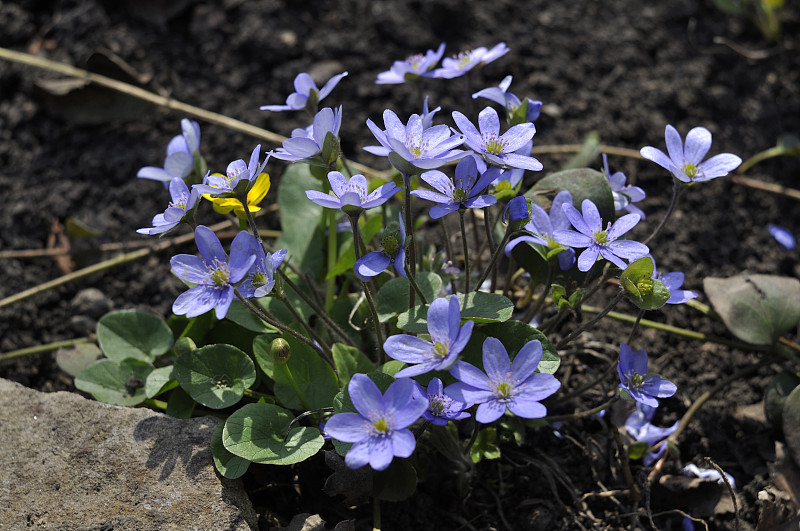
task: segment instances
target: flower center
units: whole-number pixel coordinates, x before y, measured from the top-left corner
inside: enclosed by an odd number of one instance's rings
[[[432,415],[440,417],[444,416],[448,411],[450,407],[452,400],[448,397],[442,394],[433,395],[429,394],[428,396],[429,402],[429,410]]]
[[[497,396],[502,399],[510,399],[513,388],[508,382],[501,382],[497,385],[496,392]]]
[[[609,238],[607,232],[608,231],[603,230],[596,232],[594,235],[594,239],[596,243],[601,245],[605,244],[609,242]]]
[[[490,154],[497,155],[503,153],[507,145],[507,141],[500,137],[499,137],[497,133],[485,133],[483,136],[485,152]]]
[[[645,382],[645,377],[634,372],[628,374],[626,378],[628,387],[635,390],[640,390]]]
[[[469,51],[464,51],[453,57],[458,61],[458,68],[463,69],[470,63],[472,51],[468,50]]]
[[[406,58],[406,62],[412,67],[415,72],[419,72],[419,67],[423,60],[423,55],[419,54],[415,54],[417,55],[412,55]]]
[[[262,286],[266,284],[266,277],[264,273],[260,271],[256,271],[252,277],[251,284],[257,288]]]
[[[454,202],[461,203],[465,202],[469,197],[469,190],[462,188],[455,188],[452,193],[452,195]]]
[[[372,423],[372,427],[373,427],[376,435],[381,436],[386,436],[391,429],[387,420],[384,416],[376,420]]]
[[[509,180],[503,179],[495,186],[495,190],[498,192],[505,191],[509,191],[512,189],[511,184]]]
[[[169,203],[169,207],[175,207],[184,210],[186,209],[186,205],[188,201],[188,196],[184,193],[179,196]]]
[[[681,169],[689,178],[692,178],[696,176],[698,172],[698,167],[691,163],[685,163]]]
[[[447,346],[440,342],[438,342],[434,345],[433,350],[433,354],[439,358],[444,358],[447,354]]]
[[[404,144],[416,161],[426,155],[428,150],[428,142],[419,137],[408,137],[404,143]]]
[[[211,264],[207,264],[209,281],[217,287],[223,287],[229,284],[229,271],[228,264],[220,261],[215,257]]]
[[[636,285],[641,294],[645,296],[652,294],[654,284],[653,280],[645,278],[638,281]]]

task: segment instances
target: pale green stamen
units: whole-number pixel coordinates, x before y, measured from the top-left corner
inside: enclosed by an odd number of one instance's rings
[[[266,277],[263,272],[257,271],[253,275],[251,282],[254,288],[260,287],[266,284]]]
[[[498,136],[497,133],[487,133],[483,135],[484,144],[484,148],[486,153],[496,155],[504,153],[507,143],[503,138]]]
[[[645,382],[645,377],[634,372],[629,374],[626,378],[628,387],[631,389],[637,390],[641,389]]]
[[[685,163],[681,169],[681,171],[687,175],[690,179],[695,177],[698,172],[698,167],[691,163]]]
[[[513,387],[509,383],[505,382],[500,382],[497,386],[496,392],[501,399],[506,399],[510,398]]]
[[[386,419],[382,417],[373,422],[373,426],[380,436],[386,434],[391,430]]]
[[[444,358],[447,354],[447,348],[443,343],[439,342],[437,342],[434,346],[433,350],[433,354],[438,357],[440,358]]]

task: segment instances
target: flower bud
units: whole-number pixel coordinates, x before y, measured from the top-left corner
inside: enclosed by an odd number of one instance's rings
[[[282,365],[287,363],[291,355],[291,351],[290,346],[287,341],[282,338],[276,338],[271,344],[269,353],[272,358],[274,363]]]
[[[197,349],[195,342],[191,338],[187,337],[180,337],[174,344],[172,348],[173,352],[176,356],[180,356],[185,353],[193,351]]]

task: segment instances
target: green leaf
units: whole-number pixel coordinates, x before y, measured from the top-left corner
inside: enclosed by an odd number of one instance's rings
[[[224,423],[219,423],[212,435],[211,444],[212,454],[214,462],[216,468],[222,476],[228,479],[236,479],[242,476],[249,468],[251,461],[248,460],[231,453],[224,447],[223,440]]]
[[[408,311],[410,283],[406,278],[396,277],[385,283],[378,292],[375,299],[375,304],[380,322],[387,322],[401,313]],[[416,281],[428,301],[434,301],[442,286],[442,280],[440,276],[431,272],[419,272],[416,277]]]
[[[372,362],[366,356],[363,352],[356,348],[347,346],[336,342],[332,347],[333,357],[338,372],[340,385],[345,386],[352,376],[357,373],[369,373],[375,368]]]
[[[382,500],[395,502],[404,500],[413,494],[416,488],[417,482],[417,477],[416,470],[406,459],[394,458],[387,469],[380,471],[376,471],[373,476],[373,496]]]
[[[320,357],[318,353],[302,342],[289,334],[284,337],[291,349],[291,356],[286,365],[306,403],[310,409],[329,407],[333,398],[339,390],[338,380],[331,366]],[[270,341],[262,340],[260,335],[254,342],[255,357],[266,374],[275,381],[274,390],[275,395],[285,407],[295,410],[303,410],[305,406],[284,371],[275,370],[273,361],[269,353]]]
[[[631,263],[621,274],[620,283],[631,301],[640,308],[646,310],[653,310],[662,307],[670,297],[670,293],[662,281],[652,278],[654,271],[654,263],[648,255]]]
[[[786,399],[793,390],[800,385],[800,377],[793,373],[787,371],[783,371],[775,375],[769,383],[764,392],[764,409],[766,419],[774,426],[782,426],[782,412]]]
[[[490,459],[496,459],[500,457],[500,451],[495,443],[496,437],[496,429],[492,428],[484,428],[479,433],[470,451],[472,461],[476,463],[480,462],[483,458]]]
[[[589,198],[597,207],[603,220],[607,222],[616,220],[611,187],[607,178],[602,172],[589,168],[566,169],[549,175],[540,180],[523,195],[530,198],[540,206],[549,212],[552,200],[559,191],[568,190],[572,197],[574,206],[580,210],[582,201]]]
[[[57,351],[56,356],[56,361],[60,369],[71,376],[75,377],[104,355],[95,343],[79,343],[70,348],[62,348]]]
[[[784,403],[782,414],[782,425],[785,441],[795,462],[800,461],[800,385],[789,394]]]
[[[275,243],[274,248],[288,249],[287,259],[301,270],[316,278],[322,275],[325,262],[323,251],[322,234],[318,227],[323,208],[307,200],[305,191],[316,188],[318,182],[312,175],[307,164],[292,164],[285,171],[280,182],[277,199],[279,210],[286,214],[281,216],[282,235]]]
[[[195,402],[192,397],[181,388],[177,387],[171,392],[167,405],[166,414],[174,418],[185,419],[191,418],[191,416],[195,406]]]
[[[714,309],[718,313],[729,330],[739,339],[757,345],[770,345],[775,343],[780,336],[797,327],[800,317],[800,281],[794,278],[768,275],[754,275],[746,274],[724,279],[708,277],[704,279],[704,289]]]
[[[109,359],[119,361],[129,358],[150,362],[158,356],[168,352],[174,340],[171,330],[161,318],[153,314],[136,310],[124,310],[109,313],[102,317],[98,323],[97,330],[98,344]]]
[[[253,313],[240,301],[234,300],[231,304],[225,318],[250,331],[258,333],[275,333],[279,330],[268,324]]]
[[[628,448],[628,454],[629,458],[633,460],[637,460],[643,458],[645,454],[651,451],[651,447],[649,443],[642,441],[638,441],[631,444]]]
[[[121,361],[102,359],[93,364],[82,372],[75,378],[74,383],[79,390],[92,394],[97,401],[124,406],[132,406],[143,402],[147,398],[145,394],[145,382],[149,373],[154,369],[149,363],[133,359],[128,359]]]
[[[294,427],[289,433],[288,439],[283,440],[294,417],[288,410],[273,404],[254,403],[246,405],[231,415],[226,422],[223,431],[222,440],[225,448],[233,454],[256,463],[282,465],[288,465],[300,462],[314,455],[322,448],[324,441],[320,430],[314,427]]]
[[[488,325],[480,329],[484,334],[501,340],[512,361],[521,348],[530,341],[540,340],[543,351],[543,355],[536,372],[554,374],[560,366],[560,357],[555,347],[542,332],[526,323],[516,320],[512,320],[507,322]]]
[[[178,383],[174,378],[173,370],[174,366],[171,365],[154,369],[147,377],[145,384],[145,393],[147,398],[152,398],[177,387]]]
[[[464,302],[464,294],[458,294],[458,298],[461,309],[461,321],[472,320],[477,324],[507,321],[513,313],[514,305],[508,298],[498,294],[482,292],[470,292],[467,296],[466,308]],[[397,326],[402,330],[413,333],[424,333],[428,332],[427,323],[427,314],[428,306],[420,305],[404,312],[398,316]]]
[[[222,409],[233,405],[240,401],[246,389],[253,385],[256,376],[254,362],[242,351],[230,345],[222,344],[213,344],[181,355],[176,361],[174,374],[180,385],[196,402],[213,409]]]

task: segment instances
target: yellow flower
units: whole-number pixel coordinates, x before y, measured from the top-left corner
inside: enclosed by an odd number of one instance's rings
[[[261,208],[258,204],[264,199],[268,192],[271,184],[269,174],[265,173],[260,173],[256,179],[253,186],[248,193],[247,198],[248,209],[252,213],[258,212]],[[233,210],[239,219],[245,219],[246,217],[242,204],[236,199],[232,198],[220,198],[212,197],[205,193],[203,197],[212,202],[214,211],[221,214],[227,214]]]

